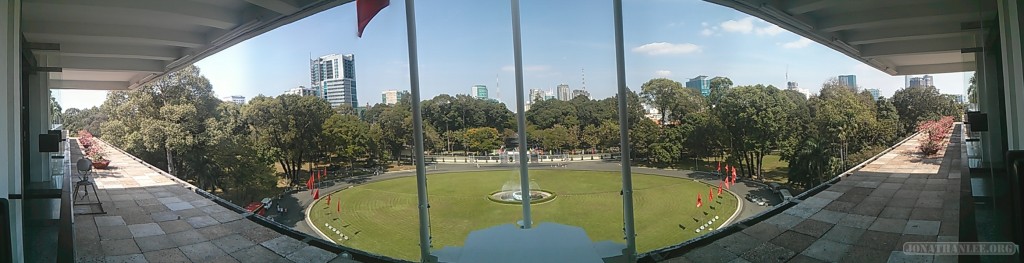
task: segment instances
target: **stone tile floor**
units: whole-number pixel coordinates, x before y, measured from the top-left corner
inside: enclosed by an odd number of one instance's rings
[[[861,168],[839,182],[775,216],[704,246],[686,252],[683,256],[665,260],[665,262],[957,262],[955,256],[909,255],[902,252],[903,243],[908,242],[958,241],[961,178],[960,161],[960,144],[954,135],[954,141],[948,144],[945,152],[937,156],[923,158],[915,153],[919,143],[916,138],[909,140]]]
[[[99,193],[90,193],[89,199],[99,197],[107,214],[97,215],[75,215],[77,262],[352,262],[328,251],[307,244],[246,219],[243,215],[232,211],[199,195],[155,170],[108,146],[106,158],[112,161],[110,169],[97,171],[95,180]],[[82,156],[76,141],[72,141],[72,156],[75,161]],[[76,212],[85,212],[96,207],[76,206]]]

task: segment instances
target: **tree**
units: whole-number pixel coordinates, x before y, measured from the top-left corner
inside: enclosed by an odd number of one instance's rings
[[[728,77],[715,77],[710,80],[710,92],[708,97],[709,105],[717,105],[721,98],[726,92],[729,89],[733,86],[733,82]]]
[[[487,154],[488,151],[496,149],[501,146],[502,143],[500,135],[497,130],[497,129],[489,127],[483,127],[479,128],[471,128],[466,130],[464,136],[467,146],[469,150],[483,154]]]
[[[208,128],[206,120],[212,118],[217,106],[221,101],[215,98],[210,83],[195,66],[190,66],[160,78],[135,90],[110,92],[101,108],[110,120],[101,124],[101,130],[105,130],[104,138],[130,152],[136,152],[144,160],[152,164],[165,166],[168,173],[193,182],[206,190],[217,187],[216,173],[211,172],[209,160],[204,157],[209,154],[207,137],[203,135]]]
[[[540,130],[537,134],[536,138],[547,150],[560,150],[574,146],[576,140],[569,128],[562,125],[557,124],[548,129]]]
[[[732,158],[744,165],[741,171],[753,177],[761,177],[763,157],[779,147],[788,121],[795,105],[791,102],[776,88],[772,86],[754,85],[756,86],[742,86],[731,89],[722,98],[719,104],[715,108],[728,136],[729,146]]]
[[[956,103],[951,98],[943,96],[934,86],[926,87],[915,86],[897,90],[892,98],[892,102],[896,107],[904,132],[911,133],[915,130],[917,125],[922,121],[938,119],[941,116],[954,116],[959,115]]]
[[[282,95],[277,97],[271,97],[259,96],[252,99],[243,111],[243,116],[248,124],[253,138],[267,154],[274,157],[285,173],[285,177],[290,180],[292,185],[297,185],[300,181],[302,165],[317,159],[322,141],[323,124],[332,113],[332,109],[326,101],[318,97],[289,95]]]
[[[260,152],[256,143],[249,135],[249,130],[242,115],[242,106],[232,103],[220,103],[217,107],[214,117],[206,120],[208,128],[204,134],[207,143],[205,147],[210,150],[208,154],[210,171],[217,182],[215,184],[221,186],[225,192],[233,192],[242,200],[250,200],[263,197],[266,192],[276,186],[277,181],[271,166],[274,159]]]
[[[62,118],[62,107],[52,95],[52,90],[50,93],[49,103],[50,107],[50,119],[53,120],[61,120]]]
[[[541,129],[546,129],[551,128],[558,124],[570,126],[577,126],[580,124],[577,118],[577,112],[575,107],[568,101],[554,100],[542,100],[534,103],[527,112],[526,117],[529,123],[537,126]]]
[[[356,159],[369,155],[370,134],[370,126],[353,115],[333,114],[326,121],[323,125],[324,148],[329,155],[329,159],[342,160],[346,161],[350,166],[354,166]]]
[[[969,80],[969,86],[967,91],[968,103],[975,104],[978,102],[978,94],[977,89],[978,91],[977,78],[977,72],[975,72],[971,77]]]
[[[652,105],[660,111],[661,115],[661,124],[669,123],[667,117],[672,106],[677,104],[679,99],[679,93],[683,92],[684,88],[679,82],[664,78],[651,79],[640,87],[642,91],[640,94],[644,101]]]

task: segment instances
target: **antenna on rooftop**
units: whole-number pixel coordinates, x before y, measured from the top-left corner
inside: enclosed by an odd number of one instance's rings
[[[581,68],[581,79],[582,83],[581,88],[582,90],[586,90],[585,73],[585,69],[583,68]]]
[[[500,102],[501,102],[500,83],[499,77],[499,73],[496,73],[496,86],[495,84],[497,100]]]

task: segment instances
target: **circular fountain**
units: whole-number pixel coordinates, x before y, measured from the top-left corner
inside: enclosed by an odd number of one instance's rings
[[[526,197],[532,203],[538,203],[548,201],[554,198],[555,195],[551,192],[540,189],[538,184],[532,180],[528,186],[529,194],[523,194],[522,188],[519,179],[511,179],[502,185],[501,190],[489,194],[488,197],[491,201],[508,204],[520,204]]]

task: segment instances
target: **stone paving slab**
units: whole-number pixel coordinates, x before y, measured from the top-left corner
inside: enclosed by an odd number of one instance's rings
[[[112,160],[109,169],[94,171],[98,192],[94,194],[102,201],[107,215],[77,215],[75,219],[77,262],[84,262],[329,262],[336,259],[337,255],[286,236],[246,219],[240,214],[223,207],[199,195],[144,164],[131,158],[108,145],[106,158]],[[83,158],[77,144],[72,146],[72,159]]]
[[[902,252],[903,243],[911,242],[958,241],[961,170],[960,144],[954,140],[939,155],[923,157],[916,153],[917,138],[912,138],[824,190],[777,214],[735,233],[722,237],[708,245],[687,251],[681,257],[693,262],[728,262],[732,261],[771,262],[956,262],[956,257],[925,255],[907,255]],[[665,262],[677,262],[677,257]]]

